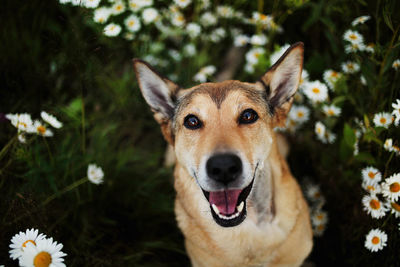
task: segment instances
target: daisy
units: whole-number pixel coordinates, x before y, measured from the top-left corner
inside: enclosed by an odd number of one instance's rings
[[[31,115],[27,113],[23,113],[21,114],[6,114],[5,117],[9,120],[10,120],[12,125],[16,127],[19,131],[23,131],[27,132],[31,127],[32,126],[32,122]]]
[[[390,113],[385,112],[381,112],[374,115],[373,121],[375,125],[375,126],[379,127],[383,127],[387,129],[392,122],[393,119]]]
[[[395,118],[395,120],[394,124],[397,126],[399,125],[400,119],[400,99],[396,99],[396,100],[397,101],[392,103],[392,107],[393,109],[392,114]]]
[[[353,25],[351,26],[355,26],[359,24],[364,24],[368,19],[369,21],[370,17],[369,15],[366,15],[358,17],[357,18],[353,20],[351,24]]]
[[[171,49],[171,50],[168,51],[169,56],[175,61],[180,61],[182,58],[181,54],[176,50]]]
[[[237,35],[234,39],[234,46],[238,47],[242,47],[249,43],[250,42],[250,38],[248,36],[244,35]]]
[[[273,28],[274,26],[273,17],[268,15],[263,14],[258,12],[254,12],[252,16],[252,19],[254,23],[260,24],[264,26],[264,28],[269,29]]]
[[[141,23],[138,17],[134,15],[130,15],[130,16],[126,18],[124,22],[127,28],[130,32],[135,32],[139,31],[141,27]]]
[[[84,0],[84,6],[87,8],[97,8],[101,0]]]
[[[62,127],[63,125],[59,120],[58,122],[57,118],[49,114],[44,111],[42,111],[41,114],[40,113],[42,119],[53,127],[58,129]]]
[[[33,229],[28,229],[24,232],[20,232],[12,237],[11,242],[12,243],[8,246],[12,249],[8,252],[10,253],[10,257],[15,260],[16,259],[21,257],[23,252],[29,242],[36,246],[36,242],[45,238],[46,236],[42,234],[39,234],[38,230],[31,228]]]
[[[249,62],[247,62],[244,67],[244,70],[248,73],[254,73],[255,69],[254,66],[255,65]]]
[[[104,29],[104,34],[107,36],[112,37],[116,36],[120,33],[121,29],[121,28],[122,27],[117,24],[111,23],[107,25]]]
[[[334,105],[324,105],[322,108],[324,113],[325,113],[326,116],[330,117],[335,116],[339,116],[341,113],[341,109],[338,107]]]
[[[345,51],[347,54],[359,52],[357,51],[364,51],[365,49],[365,45],[362,43],[352,43],[345,46]]]
[[[194,56],[196,53],[196,48],[194,44],[188,44],[184,46],[183,51],[186,56]]]
[[[348,30],[344,33],[343,38],[344,40],[349,42],[353,44],[358,44],[363,43],[363,36],[359,33],[356,31]]]
[[[185,23],[185,19],[182,13],[178,12],[177,12],[173,14],[171,23],[175,26],[180,27],[184,25]]]
[[[222,5],[217,7],[216,11],[219,16],[223,18],[229,18],[233,17],[234,13],[234,11],[231,7],[226,5]]]
[[[313,232],[314,236],[322,236],[324,232],[326,229],[326,225],[324,224],[320,224],[314,227],[313,228]]]
[[[246,54],[246,61],[252,64],[257,64],[259,60],[260,57],[265,53],[265,49],[259,47],[257,48],[253,48],[249,50]]]
[[[36,246],[31,243],[27,244],[26,248],[23,254],[20,259],[20,266],[29,267],[39,267],[37,266],[46,267],[63,267],[67,266],[62,262],[64,261],[63,257],[67,255],[61,251],[63,245],[56,242],[51,238],[47,239],[38,240]]]
[[[369,166],[361,170],[362,178],[362,180],[370,184],[377,184],[381,181],[382,177],[382,175],[379,170],[371,166]]]
[[[125,5],[123,1],[116,1],[111,8],[111,11],[113,15],[117,15],[123,13],[126,9]]]
[[[153,8],[145,8],[142,13],[142,17],[144,24],[149,24],[155,21],[159,18],[159,14],[157,10]]]
[[[360,77],[360,81],[362,85],[366,86],[367,84],[367,82],[364,76],[361,75]]]
[[[209,65],[200,69],[198,73],[193,77],[194,81],[201,82],[201,83],[207,81],[207,77],[208,77],[214,74],[216,70],[215,66],[211,65]]]
[[[297,91],[294,96],[294,101],[297,103],[303,103],[304,99],[304,96],[298,91]]]
[[[199,25],[195,23],[192,22],[187,24],[186,29],[187,32],[191,38],[197,38],[201,31],[201,29],[200,25]]]
[[[395,215],[396,218],[399,218],[400,216],[400,204],[396,203],[397,202],[388,201],[385,203],[387,208],[391,211],[391,213]]]
[[[153,4],[153,0],[140,0],[141,3],[143,7],[152,6]]]
[[[129,1],[128,5],[131,10],[135,12],[139,11],[142,7],[143,8],[145,3],[141,0],[129,0]]]
[[[326,139],[327,143],[332,144],[336,141],[336,136],[337,138],[336,134],[332,133],[334,132],[326,131]]]
[[[365,244],[364,244],[366,248],[373,252],[377,252],[378,250],[382,250],[385,245],[386,247],[387,237],[386,233],[378,229],[372,229],[367,235],[366,237]]]
[[[311,219],[313,225],[316,226],[323,224],[324,226],[327,223],[328,219],[327,212],[321,210],[317,210],[312,214]]]
[[[271,54],[270,59],[271,65],[278,61],[278,60],[285,52],[290,46],[289,44],[284,44],[280,49]]]
[[[191,2],[191,0],[174,0],[174,3],[180,7],[180,8],[184,8],[188,6]]]
[[[314,103],[316,103],[324,101],[328,99],[328,91],[327,86],[319,81],[315,81],[307,83],[306,87],[304,90],[305,95]]]
[[[390,200],[390,201],[395,202],[397,201],[400,195],[400,173],[396,173],[398,174],[394,174],[388,178],[386,178],[384,182],[382,184],[382,190],[383,196]]]
[[[317,185],[311,184],[307,186],[306,189],[305,193],[308,199],[309,199],[313,202],[324,202],[324,198],[322,194],[319,186]]]
[[[346,62],[341,65],[341,66],[344,73],[346,73],[351,74],[356,72],[359,71],[360,67],[357,63],[349,61]]]
[[[363,181],[362,184],[362,188],[372,195],[375,195],[381,193],[381,188],[380,184],[368,181]]]
[[[386,139],[384,143],[384,149],[390,152],[394,151],[393,150],[393,141],[390,137],[390,139]]]
[[[89,164],[88,167],[87,172],[87,176],[90,182],[91,182],[98,185],[99,184],[103,183],[104,172],[103,171],[100,167],[95,164]]]
[[[210,12],[205,12],[205,13],[201,15],[200,20],[201,24],[206,27],[214,25],[217,23],[217,18]]]
[[[220,41],[224,38],[226,37],[226,32],[224,28],[218,28],[216,29],[211,33],[210,37],[211,41],[215,42],[219,42]]]
[[[289,113],[288,117],[297,122],[301,124],[307,121],[308,121],[309,117],[310,111],[306,106],[300,105],[293,105]]]
[[[25,134],[21,133],[18,134],[18,139],[20,143],[25,144],[26,142],[26,138]]]
[[[44,124],[37,120],[35,120],[33,124],[28,131],[30,133],[35,133],[42,136],[47,137],[51,137],[53,136],[53,132],[44,125]]]
[[[342,77],[342,74],[339,72],[333,71],[335,70],[327,69],[323,74],[323,78],[325,82],[328,86],[329,88],[333,90],[334,88],[335,83]]]
[[[259,34],[257,35],[253,35],[250,40],[250,43],[254,45],[257,45],[262,46],[266,44],[268,40],[266,36],[263,34]]]
[[[393,62],[392,67],[397,71],[400,67],[400,59],[397,59]]]
[[[366,195],[362,198],[362,202],[364,206],[364,210],[374,218],[376,218],[378,219],[385,216],[386,211],[388,210],[382,202],[374,195]]]
[[[306,83],[310,82],[309,81],[309,73],[304,69],[303,68],[299,84],[299,88],[300,90],[304,90]]]
[[[324,124],[322,122],[318,121],[315,124],[315,132],[318,138],[319,139],[323,142],[327,141],[326,140],[325,136],[326,134],[326,128]]]
[[[368,43],[370,44],[366,45],[364,50],[369,53],[373,53],[375,52],[374,47],[375,49],[375,44],[371,43]]]
[[[109,8],[101,7],[99,8],[97,8],[94,12],[94,21],[98,23],[105,24],[103,23],[107,22],[107,21],[111,14],[111,10]]]

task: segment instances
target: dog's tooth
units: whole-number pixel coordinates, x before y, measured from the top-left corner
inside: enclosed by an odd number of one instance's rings
[[[221,215],[220,214],[218,207],[214,204],[212,204],[212,207],[214,211],[217,215]]]
[[[244,207],[244,202],[242,201],[237,207],[237,209],[239,213],[242,212],[242,211]]]

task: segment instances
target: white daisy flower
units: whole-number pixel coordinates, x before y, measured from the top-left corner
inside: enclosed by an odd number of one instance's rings
[[[201,24],[206,27],[215,25],[217,22],[217,18],[210,12],[205,12],[205,13],[201,15],[200,20]]]
[[[103,24],[106,23],[111,14],[111,10],[109,8],[101,7],[96,9],[95,8],[94,15],[94,20],[95,22]]]
[[[367,84],[367,82],[364,76],[362,74],[360,77],[360,81],[362,85],[366,86]]]
[[[194,81],[203,83],[207,81],[207,77],[208,77],[214,74],[216,70],[215,66],[211,65],[209,65],[200,69],[198,73],[193,77]]]
[[[253,22],[257,24],[260,24],[264,26],[264,29],[272,29],[276,27],[276,25],[273,20],[273,17],[269,15],[267,15],[257,12],[253,12],[252,19]]]
[[[299,84],[299,88],[300,90],[304,90],[306,83],[310,82],[309,81],[309,75],[307,71],[308,70],[303,69],[302,71],[301,78]]]
[[[104,34],[107,36],[112,37],[116,36],[120,33],[121,29],[121,28],[122,27],[117,24],[111,23],[107,25],[104,29]]]
[[[354,62],[348,61],[344,63],[341,66],[344,73],[346,73],[351,74],[356,72],[359,71],[360,67],[359,64],[358,64]]]
[[[53,127],[58,129],[62,127],[63,125],[59,120],[58,122],[57,118],[49,114],[44,111],[42,111],[41,114],[40,113],[42,119]]]
[[[222,40],[222,39],[226,37],[226,32],[224,28],[218,28],[214,30],[210,35],[210,40],[214,42],[218,42]]]
[[[153,8],[145,8],[142,13],[142,17],[144,24],[149,24],[155,21],[159,18],[159,14],[157,10]]]
[[[326,116],[330,117],[335,116],[335,117],[340,116],[341,112],[341,109],[338,107],[332,104],[333,105],[325,105],[322,107],[323,111],[324,112]]]
[[[62,4],[66,4],[71,2],[71,0],[59,0],[59,3]]]
[[[395,215],[396,218],[400,218],[400,205],[398,203],[389,201],[385,203],[387,208],[391,211],[391,213]]]
[[[169,56],[175,61],[180,61],[182,58],[181,54],[176,50],[170,49],[168,52]]]
[[[153,4],[153,0],[140,0],[143,7],[152,6]]]
[[[32,122],[31,115],[27,113],[22,113],[20,114],[6,114],[5,117],[9,120],[10,120],[12,125],[16,127],[19,131],[23,131],[26,132],[30,130],[28,129],[31,129],[33,123]]]
[[[226,5],[222,5],[217,7],[216,11],[219,16],[223,18],[229,18],[233,17],[234,13],[234,9],[233,11],[232,7]]]
[[[383,196],[390,200],[392,202],[396,202],[398,199],[400,195],[400,173],[395,173],[397,174],[394,174],[388,178],[386,178],[384,182],[382,184],[382,192]]]
[[[178,12],[177,12],[172,15],[172,19],[171,22],[174,26],[179,27],[183,26],[185,23],[185,19],[182,13]]]
[[[84,2],[83,3],[86,8],[97,8],[101,0],[84,0]]]
[[[143,1],[144,0],[129,0],[128,7],[129,5],[129,9],[135,12],[137,12],[146,5],[145,4]]]
[[[364,44],[362,43],[352,43],[345,46],[345,51],[347,54],[359,52],[357,51],[365,51],[366,48]]]
[[[112,5],[111,10],[111,11],[113,15],[117,15],[123,13],[126,9],[126,7],[123,1],[117,0],[119,1],[117,1]]]
[[[253,45],[257,45],[262,46],[266,44],[268,40],[266,36],[263,34],[259,34],[257,35],[253,35],[250,40],[250,43]]]
[[[370,184],[377,184],[381,181],[382,177],[382,176],[381,172],[377,169],[371,166],[369,166],[361,170],[362,180]]]
[[[136,15],[129,15],[124,21],[125,24],[127,28],[130,32],[135,32],[139,31],[141,27],[141,23],[139,19]]]
[[[265,49],[260,47],[256,47],[258,48],[253,48],[249,50],[246,54],[246,61],[254,65],[258,63],[260,57],[265,53]]]
[[[363,37],[359,32],[350,30],[348,30],[344,33],[343,38],[344,40],[352,43],[353,44],[358,44],[363,43]]]
[[[393,118],[390,113],[385,112],[381,112],[374,115],[373,121],[375,125],[375,126],[380,127],[388,128],[391,123],[392,123],[393,119]]]
[[[185,45],[183,49],[183,54],[184,52],[185,56],[190,56],[190,57],[195,55],[197,51],[195,45],[193,44],[189,44]]]
[[[19,133],[18,135],[18,139],[20,143],[25,144],[26,144],[26,137],[24,133]]]
[[[255,65],[249,62],[247,62],[244,67],[244,70],[248,73],[254,73],[255,69],[254,66]]]
[[[305,195],[306,193],[307,198],[313,202],[324,202],[324,198],[322,194],[319,186],[314,184],[310,184],[306,186]]]
[[[192,23],[188,23],[186,27],[187,32],[191,38],[195,38],[198,37],[201,31],[201,29],[200,25],[199,25],[195,23],[191,22]]]
[[[87,172],[87,176],[90,182],[91,182],[98,185],[99,184],[103,183],[104,173],[101,167],[100,167],[95,164],[89,164],[88,167]]]
[[[44,124],[37,120],[35,120],[33,124],[27,132],[30,133],[35,133],[42,136],[47,137],[51,137],[54,135],[52,131],[45,126]]]
[[[210,0],[202,0],[200,1],[201,9],[206,9],[211,6]]]
[[[326,139],[327,143],[332,144],[336,141],[337,135],[330,131],[326,131]]]
[[[368,43],[370,44],[366,45],[364,50],[369,53],[374,53],[375,51],[375,44],[373,43]]]
[[[333,71],[335,70],[327,69],[323,74],[323,78],[325,82],[328,86],[329,88],[333,90],[334,88],[335,83],[342,77],[342,74],[339,72]]]
[[[397,101],[392,103],[392,107],[393,109],[392,114],[395,118],[394,124],[397,126],[399,125],[400,121],[400,99],[396,99],[396,100]]]
[[[320,224],[318,225],[313,227],[313,232],[314,236],[322,236],[323,234],[326,229],[326,225],[324,224]]]
[[[351,24],[353,25],[351,26],[355,26],[359,24],[364,24],[368,19],[369,21],[370,17],[369,15],[366,15],[358,17],[357,18],[353,20]]]
[[[372,195],[380,194],[381,192],[381,187],[379,183],[372,182],[370,181],[364,180],[362,183],[362,188]]]
[[[36,246],[31,243],[28,243],[25,249],[23,254],[20,259],[20,266],[27,267],[36,267],[40,266],[47,267],[63,267],[67,266],[63,263],[64,259],[63,257],[67,255],[61,251],[63,245],[56,242],[51,238],[47,239],[41,239],[36,242]]]
[[[389,139],[386,139],[384,143],[384,149],[390,152],[393,152],[393,141],[390,137]]]
[[[288,117],[300,124],[305,123],[309,118],[310,111],[306,106],[302,105],[293,105],[288,115]]]
[[[250,42],[250,38],[248,36],[244,35],[237,35],[234,39],[234,46],[238,47],[242,47],[246,45]]]
[[[324,124],[322,122],[318,121],[315,124],[315,132],[317,136],[317,138],[321,140],[322,142],[326,142],[327,141],[325,135],[326,137],[326,128]]]
[[[319,210],[314,211],[312,215],[311,214],[311,219],[313,226],[317,226],[322,224],[325,225],[327,223],[328,219],[328,217],[327,212],[324,211],[319,209]]]
[[[13,260],[20,258],[22,255],[28,243],[33,243],[31,244],[36,245],[36,242],[45,238],[46,236],[42,234],[39,234],[38,230],[31,228],[33,229],[28,229],[24,232],[20,232],[12,237],[11,240],[11,244],[8,246],[12,249],[8,252],[10,253],[10,258],[15,259]]]
[[[371,215],[372,218],[374,218],[378,219],[384,217],[386,213],[388,210],[382,202],[374,195],[365,195],[362,199],[362,204],[363,202],[364,209],[367,213]]]
[[[307,97],[309,99],[314,103],[322,102],[328,99],[328,91],[327,86],[319,81],[314,81],[306,84],[306,86],[304,90],[304,93]]]
[[[386,233],[378,229],[372,229],[366,236],[365,244],[364,244],[366,248],[372,252],[376,252],[383,249],[384,246],[386,246],[387,238],[387,237]]]
[[[278,60],[285,52],[290,46],[289,44],[284,44],[279,50],[274,52],[274,53],[271,54],[270,59],[271,65],[277,62]]]
[[[70,3],[75,6],[79,6],[83,5],[83,0],[71,0]]]
[[[396,71],[399,70],[400,66],[400,59],[396,59],[393,63],[392,66]]]
[[[180,7],[181,8],[185,8],[193,1],[189,0],[174,0],[174,3]]]

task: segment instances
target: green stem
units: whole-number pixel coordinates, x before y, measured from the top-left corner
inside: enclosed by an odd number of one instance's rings
[[[17,139],[18,138],[18,134],[11,139],[9,141],[2,149],[0,152],[0,160],[4,157],[10,148],[14,143]]]
[[[388,160],[385,165],[385,169],[384,176],[382,177],[386,177],[387,175],[388,168],[389,164],[393,157],[395,153],[396,152],[392,152]]]
[[[48,197],[41,205],[41,206],[45,206],[46,205],[54,199],[59,196],[71,190],[88,181],[88,179],[89,178],[85,177],[69,185],[60,191]]]
[[[82,150],[83,154],[85,154],[86,142],[85,125],[85,107],[83,93],[82,91],[82,114],[81,112],[82,116]]]
[[[54,166],[54,159],[52,153],[50,149],[50,147],[46,139],[46,137],[42,136],[44,137],[42,137],[47,149],[50,159],[51,162]]]

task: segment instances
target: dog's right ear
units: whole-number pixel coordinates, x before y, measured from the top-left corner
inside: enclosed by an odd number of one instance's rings
[[[168,142],[172,143],[173,139],[171,131],[171,120],[174,114],[175,105],[177,93],[179,89],[179,86],[158,74],[148,63],[138,59],[133,59],[134,69],[137,77],[140,89],[144,98],[153,111],[155,120],[160,124],[165,138]]]

